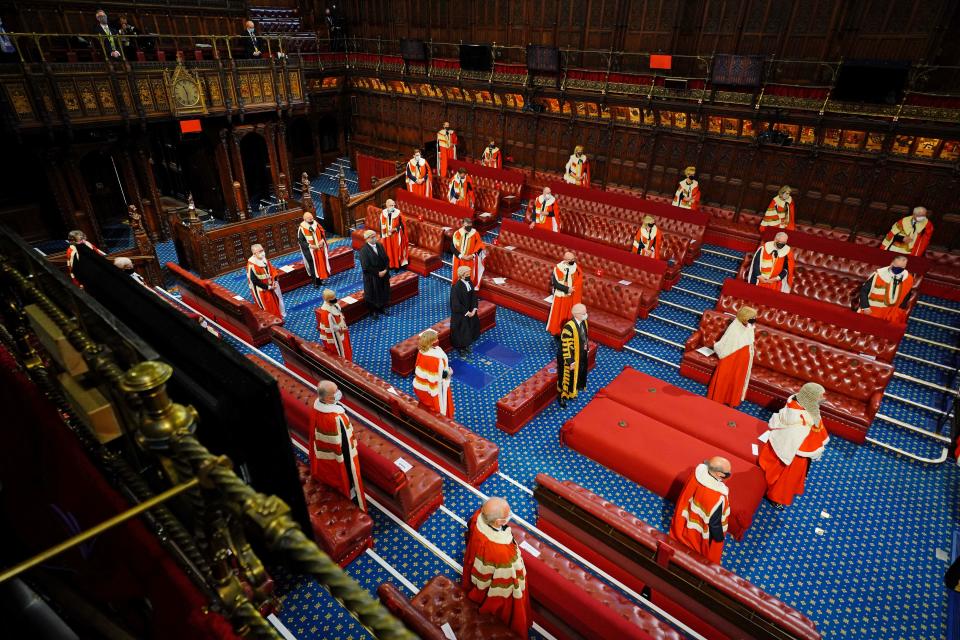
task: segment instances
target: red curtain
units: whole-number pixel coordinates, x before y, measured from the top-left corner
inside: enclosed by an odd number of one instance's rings
[[[0,481],[5,489],[0,493],[0,508],[6,514],[7,534],[18,541],[18,553],[35,554],[127,509],[132,506],[106,481],[62,421],[57,410],[16,367],[12,354],[0,347],[0,402],[5,408],[4,420],[0,420]],[[116,608],[116,617],[141,638],[237,639],[229,622],[219,614],[203,612],[208,602],[141,521],[136,519],[109,530],[98,537],[54,558],[45,565],[95,603]],[[151,607],[139,606],[141,600],[149,600]]]
[[[358,182],[360,191],[365,191],[372,188],[372,183],[371,178],[375,177],[381,179],[392,177],[396,174],[395,162],[390,160],[386,160],[359,153],[357,155],[357,162]]]

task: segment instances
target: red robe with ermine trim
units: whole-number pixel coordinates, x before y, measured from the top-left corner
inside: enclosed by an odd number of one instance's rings
[[[471,283],[477,289],[481,288],[484,269],[484,244],[481,234],[475,229],[471,229],[469,233],[465,233],[462,226],[453,233],[452,242],[453,265],[452,270],[452,285],[459,280],[458,271],[461,266],[467,266],[471,268]]]
[[[325,301],[318,310],[318,329],[325,350],[329,353],[352,361],[352,350],[349,329],[344,320],[339,304]]]
[[[721,523],[724,534],[727,532],[730,509],[730,500],[728,486],[710,475],[706,464],[700,463],[685,485],[678,499],[669,533],[670,537],[703,556],[715,564],[720,564],[724,542],[711,540],[709,529],[710,520],[716,510],[721,509]]]
[[[429,165],[425,159],[421,158],[419,164],[413,159],[407,162],[406,171],[406,183],[408,191],[417,195],[429,198],[432,197],[432,183],[431,170]]]
[[[387,255],[390,269],[395,269],[408,264],[409,241],[404,227],[402,214],[399,209],[394,208],[392,212],[388,209],[383,209],[379,215],[381,242]]]
[[[437,134],[437,171],[438,175],[441,179],[447,177],[447,172],[449,160],[456,159],[456,146],[458,142],[458,137],[453,129],[440,129]]]
[[[582,301],[582,273],[576,264],[570,266],[564,261],[557,264],[554,268],[551,281],[553,298],[546,327],[548,332],[552,335],[559,335],[564,324],[572,318],[572,307]],[[573,288],[572,292],[565,292],[555,286],[560,285],[567,288]]]
[[[662,235],[658,226],[654,225],[653,229],[648,229],[645,224],[641,226],[636,233],[632,247],[632,253],[656,259],[661,259],[662,243]]]
[[[728,327],[719,341],[714,344],[713,348],[719,358],[719,363],[715,370],[710,382],[707,393],[709,399],[734,407],[738,406],[745,398],[747,387],[749,383],[754,355],[754,329],[752,325],[745,326],[735,318]]]
[[[276,279],[280,273],[267,259],[260,260],[252,255],[248,260],[246,273],[249,287],[253,300],[261,309],[281,318],[286,316],[278,283]],[[266,288],[258,287],[255,282],[265,285]]]
[[[357,442],[351,423],[343,407],[337,403],[330,404],[322,403],[319,399],[314,402],[314,411],[311,417],[310,440],[310,459],[311,475],[321,482],[335,489],[346,497],[356,502],[362,511],[366,511],[366,500],[360,472]],[[344,451],[344,442],[348,450]]]
[[[454,414],[454,407],[451,386],[452,371],[449,366],[447,355],[439,345],[435,345],[425,352],[418,351],[415,367],[415,373],[413,385],[419,404],[425,408],[438,414],[453,418]]]
[[[788,400],[786,406],[770,418],[770,435],[759,452],[758,463],[764,472],[768,487],[766,495],[773,502],[784,505],[790,505],[795,497],[804,493],[805,481],[809,468],[810,460],[819,460],[830,437],[821,420],[817,420],[809,413],[791,396]]]
[[[528,630],[532,623],[532,611],[526,581],[527,575],[520,550],[508,526],[500,531],[485,523],[479,509],[469,521],[467,531],[467,542],[464,558],[461,585],[468,598],[480,605],[480,611],[497,617],[510,627],[513,632],[523,639],[528,638]]]
[[[484,166],[498,169],[502,168],[502,155],[500,149],[497,147],[489,147],[489,146],[484,149],[481,160],[481,165]]]
[[[324,229],[315,219],[312,223],[302,222],[298,228],[298,241],[308,274],[315,279],[326,279],[330,277],[330,268],[328,256],[328,248]]]
[[[556,197],[552,195],[546,196],[542,194],[528,204],[528,215],[535,228],[541,230],[551,232],[560,232],[561,226],[560,215]]]

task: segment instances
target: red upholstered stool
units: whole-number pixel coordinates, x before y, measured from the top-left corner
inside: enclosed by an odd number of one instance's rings
[[[313,530],[315,541],[342,567],[347,565],[365,550],[373,546],[373,520],[354,503],[334,490],[312,478],[306,465],[298,463],[298,469]]]
[[[556,362],[553,361],[497,401],[497,411],[496,426],[506,433],[515,434],[525,425],[557,398],[557,377]],[[588,370],[595,366],[597,344],[590,341],[588,348]]]

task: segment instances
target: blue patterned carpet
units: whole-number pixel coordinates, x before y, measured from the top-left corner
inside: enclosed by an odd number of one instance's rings
[[[821,461],[811,467],[806,494],[782,513],[763,503],[743,541],[727,540],[722,564],[811,617],[826,638],[934,639],[946,634],[946,594],[941,583],[953,531],[958,527],[958,468],[948,460],[942,464],[920,463],[875,444],[856,445],[834,437]],[[678,286],[661,296],[661,304],[651,317],[636,324],[640,332],[622,352],[600,346],[596,369],[589,375],[588,392],[563,409],[554,403],[513,437],[500,432],[495,426],[495,402],[553,358],[553,342],[540,322],[500,307],[495,328],[484,335],[466,362],[453,359],[456,419],[500,446],[500,470],[480,487],[485,494],[506,496],[518,516],[534,522],[536,504],[529,492],[539,471],[577,482],[665,531],[674,505],[558,443],[558,428],[588,402],[593,393],[629,365],[694,392],[705,393],[705,386],[679,376],[680,347],[705,308],[713,308],[720,283],[741,257],[725,248],[708,247],[696,265],[686,268]],[[463,522],[480,506],[480,499],[455,482],[444,479],[444,506],[414,533],[375,508],[375,554],[363,554],[347,571],[372,593],[385,580],[412,594],[387,566],[418,588],[439,572],[456,579],[458,573],[443,557],[459,563],[463,552]],[[389,317],[367,318],[351,327],[355,361],[409,394],[413,383],[390,372],[389,347],[447,316],[448,282],[434,276],[420,279],[420,295],[391,308]],[[310,577],[294,576],[276,568],[283,605],[278,616],[297,638],[363,638],[368,633]],[[880,414],[928,431],[935,430],[941,414],[909,403],[950,410],[944,393],[898,378],[891,383]],[[932,365],[897,356],[896,370],[927,381],[955,387],[957,380],[945,367],[956,368],[958,352],[907,337],[899,353],[933,361]],[[947,307],[919,306],[910,321],[908,335],[955,346],[959,333],[918,320],[960,327],[960,303],[924,297],[924,303]],[[871,438],[923,458],[938,459],[944,448],[935,440],[879,418],[871,427]],[[287,295],[287,328],[308,339],[318,340],[312,309],[319,304],[317,290],[304,288]],[[332,277],[328,284],[342,296],[362,288],[358,268]],[[217,281],[241,295],[249,296],[242,272],[224,275]],[[769,414],[749,402],[740,409],[765,420]],[[278,266],[299,260],[299,254],[270,257]],[[319,178],[314,188],[335,188],[334,178]],[[162,260],[172,259],[170,243],[157,247]],[[280,355],[272,344],[263,350],[274,359]],[[449,266],[435,275],[449,277]],[[458,367],[468,380],[458,382]]]

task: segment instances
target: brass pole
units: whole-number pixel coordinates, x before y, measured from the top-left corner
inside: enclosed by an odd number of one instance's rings
[[[18,564],[0,574],[0,584],[90,539],[97,536],[182,493],[198,487],[200,483],[199,478],[195,477],[190,480],[178,485],[139,504],[128,510],[110,518]]]

